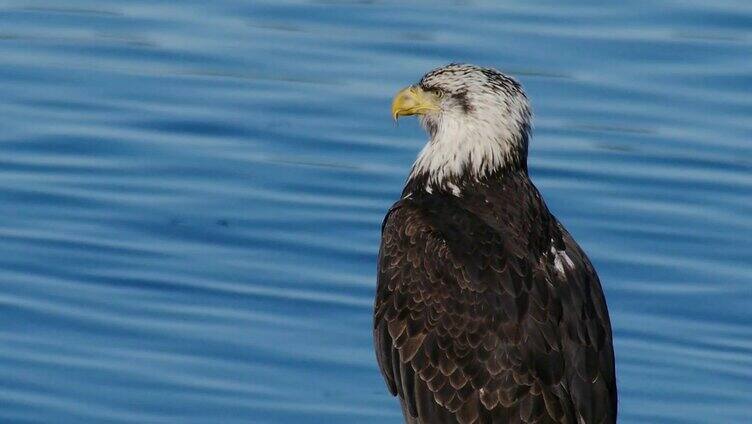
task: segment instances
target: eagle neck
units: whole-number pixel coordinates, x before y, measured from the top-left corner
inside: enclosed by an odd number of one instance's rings
[[[409,180],[424,181],[427,191],[448,191],[458,195],[463,185],[493,178],[506,172],[521,172],[527,175],[527,159],[530,128],[528,121],[516,124],[516,130],[498,131],[490,135],[478,136],[477,131],[444,130],[440,132],[428,125],[429,140],[418,156],[410,172]],[[502,128],[507,128],[507,124]]]
[[[485,175],[477,176],[470,173],[464,173],[456,177],[447,178],[438,184],[432,183],[430,173],[411,174],[403,190],[402,198],[433,196],[449,196],[457,198],[467,198],[488,190],[502,190],[517,189],[522,186],[532,186],[528,175],[527,166],[510,166],[499,168]]]

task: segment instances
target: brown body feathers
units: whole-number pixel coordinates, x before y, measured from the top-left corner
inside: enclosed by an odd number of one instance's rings
[[[411,179],[401,199],[390,210],[384,221],[378,264],[378,287],[375,305],[374,338],[378,362],[390,392],[399,397],[407,423],[435,424],[446,423],[615,423],[617,400],[611,328],[603,294],[596,272],[579,246],[549,211],[524,170],[501,171],[475,181],[465,182],[461,197],[448,192],[427,190],[420,177]]]

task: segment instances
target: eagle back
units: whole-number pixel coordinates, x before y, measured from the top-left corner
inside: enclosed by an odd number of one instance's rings
[[[526,175],[508,177],[478,181],[459,197],[450,192],[428,192],[417,185],[407,186],[403,198],[387,213],[382,230],[374,324],[374,341],[379,364],[391,393],[399,396],[408,422],[423,423],[445,422],[474,423],[538,422],[611,423],[616,415],[616,393],[610,325],[598,278],[584,253],[552,215]]]

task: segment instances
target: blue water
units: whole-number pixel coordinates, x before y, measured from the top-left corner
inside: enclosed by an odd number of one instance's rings
[[[371,348],[371,310],[381,218],[400,192],[406,173],[425,137],[414,121],[403,120],[397,128],[389,118],[390,96],[428,70],[453,60],[498,67],[520,78],[532,100],[536,116],[530,156],[531,175],[552,208],[588,252],[603,280],[614,326],[622,423],[752,423],[752,36],[752,3],[743,0],[701,1],[550,2],[431,1],[10,1],[0,4],[0,422],[263,423],[401,423],[399,409],[382,382]]]

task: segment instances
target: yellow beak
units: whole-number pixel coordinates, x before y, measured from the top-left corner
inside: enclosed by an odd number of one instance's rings
[[[427,113],[431,111],[439,111],[438,97],[434,94],[423,90],[417,86],[409,86],[396,94],[393,100],[391,111],[393,119],[397,120],[401,116],[406,116]]]

